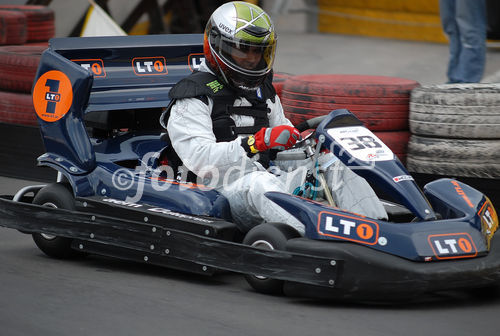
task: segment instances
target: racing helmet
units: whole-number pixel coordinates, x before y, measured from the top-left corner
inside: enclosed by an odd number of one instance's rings
[[[214,11],[207,23],[204,35],[204,53],[207,65],[215,72],[217,76],[233,88],[245,91],[255,91],[260,87],[266,76],[272,69],[275,57],[277,38],[273,24],[269,16],[258,6],[243,1],[234,1],[222,5]]]

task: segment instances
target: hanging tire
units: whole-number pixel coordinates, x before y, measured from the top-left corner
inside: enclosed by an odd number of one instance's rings
[[[23,45],[21,46],[6,46],[0,47],[0,78],[3,78],[0,82],[0,89],[4,89],[10,91],[15,91],[19,92],[30,93],[42,53],[47,47],[46,45]]]
[[[300,237],[300,235],[295,229],[288,225],[280,223],[265,223],[254,227],[247,233],[243,241],[244,244],[258,248],[269,250],[285,250],[287,241],[290,239]],[[252,288],[261,293],[267,294],[278,295],[282,294],[284,281],[255,275],[245,275],[245,278]]]
[[[83,254],[71,248],[72,239],[41,233],[32,234],[34,241],[40,250],[44,252],[48,256],[59,259],[71,259],[82,256]],[[60,183],[55,183],[46,186],[37,193],[33,201],[34,204],[55,208],[58,208],[70,210],[75,210],[74,198],[67,185]]]
[[[409,171],[417,173],[431,174],[445,176],[470,177],[500,179],[500,140],[494,139],[483,140],[469,139],[448,139],[428,137],[412,135],[408,144],[407,166]]]

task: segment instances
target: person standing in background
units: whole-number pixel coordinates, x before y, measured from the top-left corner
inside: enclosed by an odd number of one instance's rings
[[[441,23],[444,31],[448,37],[449,41],[449,61],[447,71],[448,83],[479,83],[483,75],[486,58],[486,5],[485,0],[440,0],[439,3]]]

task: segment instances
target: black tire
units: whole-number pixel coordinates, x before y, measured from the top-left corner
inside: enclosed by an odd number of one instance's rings
[[[27,32],[27,37],[26,35],[27,42],[33,42],[46,41],[55,36],[55,18],[54,11],[50,8],[46,6],[32,5],[0,5],[0,10],[5,10],[21,12],[26,16]]]
[[[44,50],[47,49],[47,45],[23,45],[19,46],[4,46],[0,47],[0,75],[2,79],[0,85],[0,89],[4,89],[6,91],[15,91],[24,93],[28,93],[31,98],[31,91],[41,56]],[[30,105],[34,104],[31,100]]]
[[[300,237],[300,234],[295,229],[288,225],[280,223],[265,223],[254,227],[247,233],[243,241],[244,244],[260,248],[271,250],[285,250],[287,241],[290,239]],[[245,278],[252,288],[261,293],[267,294],[278,295],[283,294],[283,287],[284,281],[280,280],[263,277],[256,275],[245,275]]]
[[[500,140],[496,139],[486,139],[482,140],[470,139],[445,139],[412,135],[408,144],[407,167],[410,172],[448,176],[452,176],[500,179]]]
[[[0,44],[11,45],[22,44],[26,43],[27,39],[27,19],[25,15],[21,12],[8,11],[0,9],[0,40]],[[1,31],[3,27],[3,34],[1,34]]]
[[[0,91],[0,122],[3,123],[31,126],[37,126],[38,122],[36,117],[36,113],[34,108],[31,94],[14,92]]]
[[[481,139],[499,139],[498,130],[500,123],[500,113],[498,107],[500,103],[500,85],[496,84],[443,84],[441,85],[432,85],[415,88],[411,93],[409,122],[411,133],[419,135],[448,138]]]
[[[417,81],[402,78],[378,76],[332,74],[330,75],[305,75],[295,76],[284,82],[282,90],[281,100],[286,117],[294,124],[300,123],[304,119],[308,119],[313,116],[324,115],[335,109],[344,108],[348,109],[365,124],[367,128],[373,131],[391,131],[408,129],[409,101],[411,90],[420,85]]]
[[[46,186],[39,191],[33,200],[33,204],[36,204],[51,207],[71,210],[75,209],[74,197],[66,184],[59,183],[55,183]],[[32,235],[35,242],[39,249],[49,256],[58,259],[71,259],[82,256],[82,253],[72,249],[71,246],[72,239],[54,236],[41,233],[34,233]]]

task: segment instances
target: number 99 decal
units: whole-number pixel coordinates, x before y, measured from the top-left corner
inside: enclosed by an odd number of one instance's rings
[[[47,72],[40,76],[35,85],[33,91],[33,102],[35,111],[39,118],[47,122],[54,122],[62,118],[68,112],[73,100],[73,95],[72,86],[70,80],[63,72],[55,70]]]

